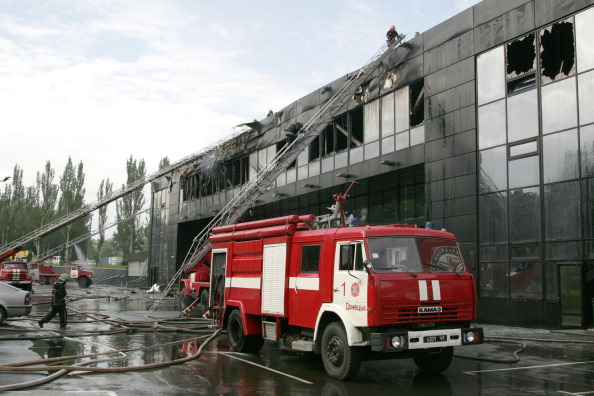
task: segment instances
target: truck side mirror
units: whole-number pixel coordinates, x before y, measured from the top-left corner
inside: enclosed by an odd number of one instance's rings
[[[363,263],[366,270],[370,270],[373,266],[372,263],[373,263],[371,259],[366,259]]]

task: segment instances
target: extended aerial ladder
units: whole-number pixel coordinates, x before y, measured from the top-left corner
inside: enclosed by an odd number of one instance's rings
[[[31,262],[34,263],[40,263],[45,261],[57,254],[57,253],[86,240],[87,240],[100,233],[100,229],[94,230],[96,231],[91,231],[71,240],[67,243],[58,246],[37,255]],[[103,228],[107,229],[134,218],[148,212],[151,208],[148,208],[121,219],[108,224]]]
[[[321,106],[303,126],[296,139],[290,144],[285,146],[262,168],[258,172],[253,179],[248,182],[242,188],[214,217],[207,226],[202,229],[195,238],[182,264],[174,276],[167,285],[160,296],[146,314],[145,319],[154,310],[179,279],[184,271],[188,270],[210,250],[209,235],[212,228],[223,225],[236,223],[245,212],[256,203],[259,196],[266,192],[271,185],[278,177],[298,156],[325,128],[342,107],[351,97],[355,92],[377,68],[390,50],[398,46],[404,37],[400,35],[398,39],[384,44],[365,65],[352,75],[347,77],[346,81],[330,99]]]
[[[215,150],[231,140],[242,134],[252,129],[248,127],[237,128],[235,132],[217,141],[195,153],[188,156],[140,180],[135,181],[124,188],[114,192],[100,200],[84,206],[61,217],[1,247],[0,248],[0,257],[5,257],[17,252],[26,244],[51,233],[61,228],[90,214],[94,211],[109,204],[114,201],[142,188],[147,184],[169,174],[177,169],[193,162],[198,158],[208,152]]]

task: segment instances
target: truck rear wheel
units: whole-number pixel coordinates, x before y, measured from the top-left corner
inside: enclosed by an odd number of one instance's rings
[[[89,278],[86,276],[80,276],[79,278],[78,276],[77,282],[79,286],[80,287],[87,288],[89,287],[91,283]]]
[[[48,283],[48,281],[46,277],[40,276],[38,281],[40,285],[44,285]]]
[[[51,277],[49,278],[49,282],[52,286],[53,285],[57,283],[57,279],[59,278],[56,277]]]
[[[229,343],[232,350],[236,352],[253,353],[258,352],[262,347],[264,341],[260,334],[252,335],[245,335],[242,320],[241,314],[238,309],[234,309],[230,315],[228,321],[227,328]]]
[[[322,345],[321,349],[322,355],[322,359],[326,372],[332,377],[341,380],[347,380],[356,375],[360,367],[361,361],[361,357],[360,350],[355,347],[348,346],[348,339],[343,325],[337,322],[332,322],[325,329],[322,338]]]
[[[447,369],[451,364],[453,357],[453,347],[445,347],[438,350],[425,350],[419,351],[413,358],[414,362],[421,371],[432,374],[439,373]]]

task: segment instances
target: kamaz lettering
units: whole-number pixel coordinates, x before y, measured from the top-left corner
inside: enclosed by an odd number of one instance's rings
[[[434,306],[436,307],[418,307],[418,313],[441,313],[442,311],[442,307],[438,306]]]

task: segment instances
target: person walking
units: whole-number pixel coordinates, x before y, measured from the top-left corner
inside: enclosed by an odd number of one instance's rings
[[[42,328],[44,324],[49,322],[56,314],[59,314],[60,320],[60,329],[62,330],[66,328],[67,324],[66,295],[67,295],[66,284],[70,277],[66,272],[59,276],[59,280],[53,285],[51,304],[51,310],[45,317],[38,321],[39,327]]]

